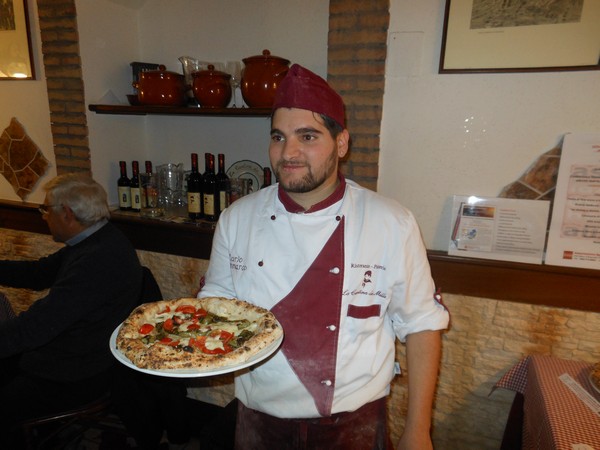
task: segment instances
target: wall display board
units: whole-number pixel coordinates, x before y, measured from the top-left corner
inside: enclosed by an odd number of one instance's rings
[[[453,203],[453,215],[452,234],[448,251],[449,255],[538,264],[542,263],[549,211],[549,201],[478,197],[474,196],[454,196]]]
[[[567,134],[564,139],[557,182],[546,256],[546,264],[596,269],[600,269],[600,133],[583,133],[581,134]]]

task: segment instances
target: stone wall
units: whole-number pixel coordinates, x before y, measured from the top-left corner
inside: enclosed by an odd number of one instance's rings
[[[514,393],[500,389],[490,395],[493,385],[507,370],[524,356],[531,353],[551,354],[561,358],[582,360],[592,363],[600,360],[600,314],[446,294],[444,300],[451,312],[451,328],[444,334],[442,361],[434,411],[434,441],[436,450],[498,449]],[[149,252],[139,251],[140,260],[153,271],[165,298],[188,296],[196,292],[201,276],[205,273],[208,261]],[[21,259],[37,258],[57,250],[61,245],[54,242],[50,236],[0,228],[0,259],[16,258]],[[404,375],[395,378],[389,403],[389,413],[393,443],[397,442],[403,429],[406,410],[408,372],[406,365],[404,345],[397,343],[397,354]],[[230,377],[225,376],[202,382],[200,386],[209,383],[211,387],[195,391],[201,399],[209,398],[211,392],[218,391],[216,403],[223,404],[231,395]],[[28,291],[2,288],[20,312],[41,294]]]
[[[554,308],[448,294],[443,298],[451,313],[451,328],[444,335],[441,369],[434,411],[434,447],[439,450],[471,449],[475,450],[498,449],[514,393],[500,389],[489,395],[493,386],[505,372],[527,354],[536,353],[553,355],[560,358],[582,360],[590,363],[600,361],[600,314],[559,308]],[[394,443],[402,428],[405,409],[405,379],[393,386],[393,396],[400,400],[396,410],[392,410]],[[404,355],[404,346],[397,345],[398,352]]]

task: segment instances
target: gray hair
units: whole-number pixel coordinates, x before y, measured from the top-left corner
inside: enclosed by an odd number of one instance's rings
[[[58,176],[48,182],[44,187],[50,203],[56,206],[68,206],[73,212],[77,220],[83,225],[89,226],[102,220],[110,218],[110,213],[108,205],[106,192],[100,184],[87,175],[74,173],[71,173]]]

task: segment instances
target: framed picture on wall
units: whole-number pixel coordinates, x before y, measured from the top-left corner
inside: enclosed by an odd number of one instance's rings
[[[600,1],[596,0],[447,0],[442,41],[439,73],[502,72],[551,71],[572,70],[600,70]]]
[[[27,8],[27,0],[0,0],[0,80],[30,80],[35,79],[34,67],[32,59],[32,55],[29,24]]]

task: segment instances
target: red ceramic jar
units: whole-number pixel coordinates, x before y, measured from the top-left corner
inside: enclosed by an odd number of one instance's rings
[[[193,90],[194,96],[199,103],[201,107],[212,108],[226,108],[231,99],[232,93],[230,81],[231,76],[227,73],[215,70],[214,65],[208,65],[208,70],[203,70],[192,73],[193,81]]]
[[[269,50],[263,50],[262,55],[254,56],[243,59],[244,65],[241,82],[241,90],[244,101],[249,107],[264,108],[270,108],[273,104],[276,90],[280,83],[287,73],[290,61],[283,58],[271,55]]]
[[[173,72],[167,71],[164,65],[160,65],[158,70],[153,70],[140,72],[138,81],[132,83],[134,88],[138,89],[138,100],[140,105],[157,106],[183,106],[186,102],[186,89],[184,75]]]

